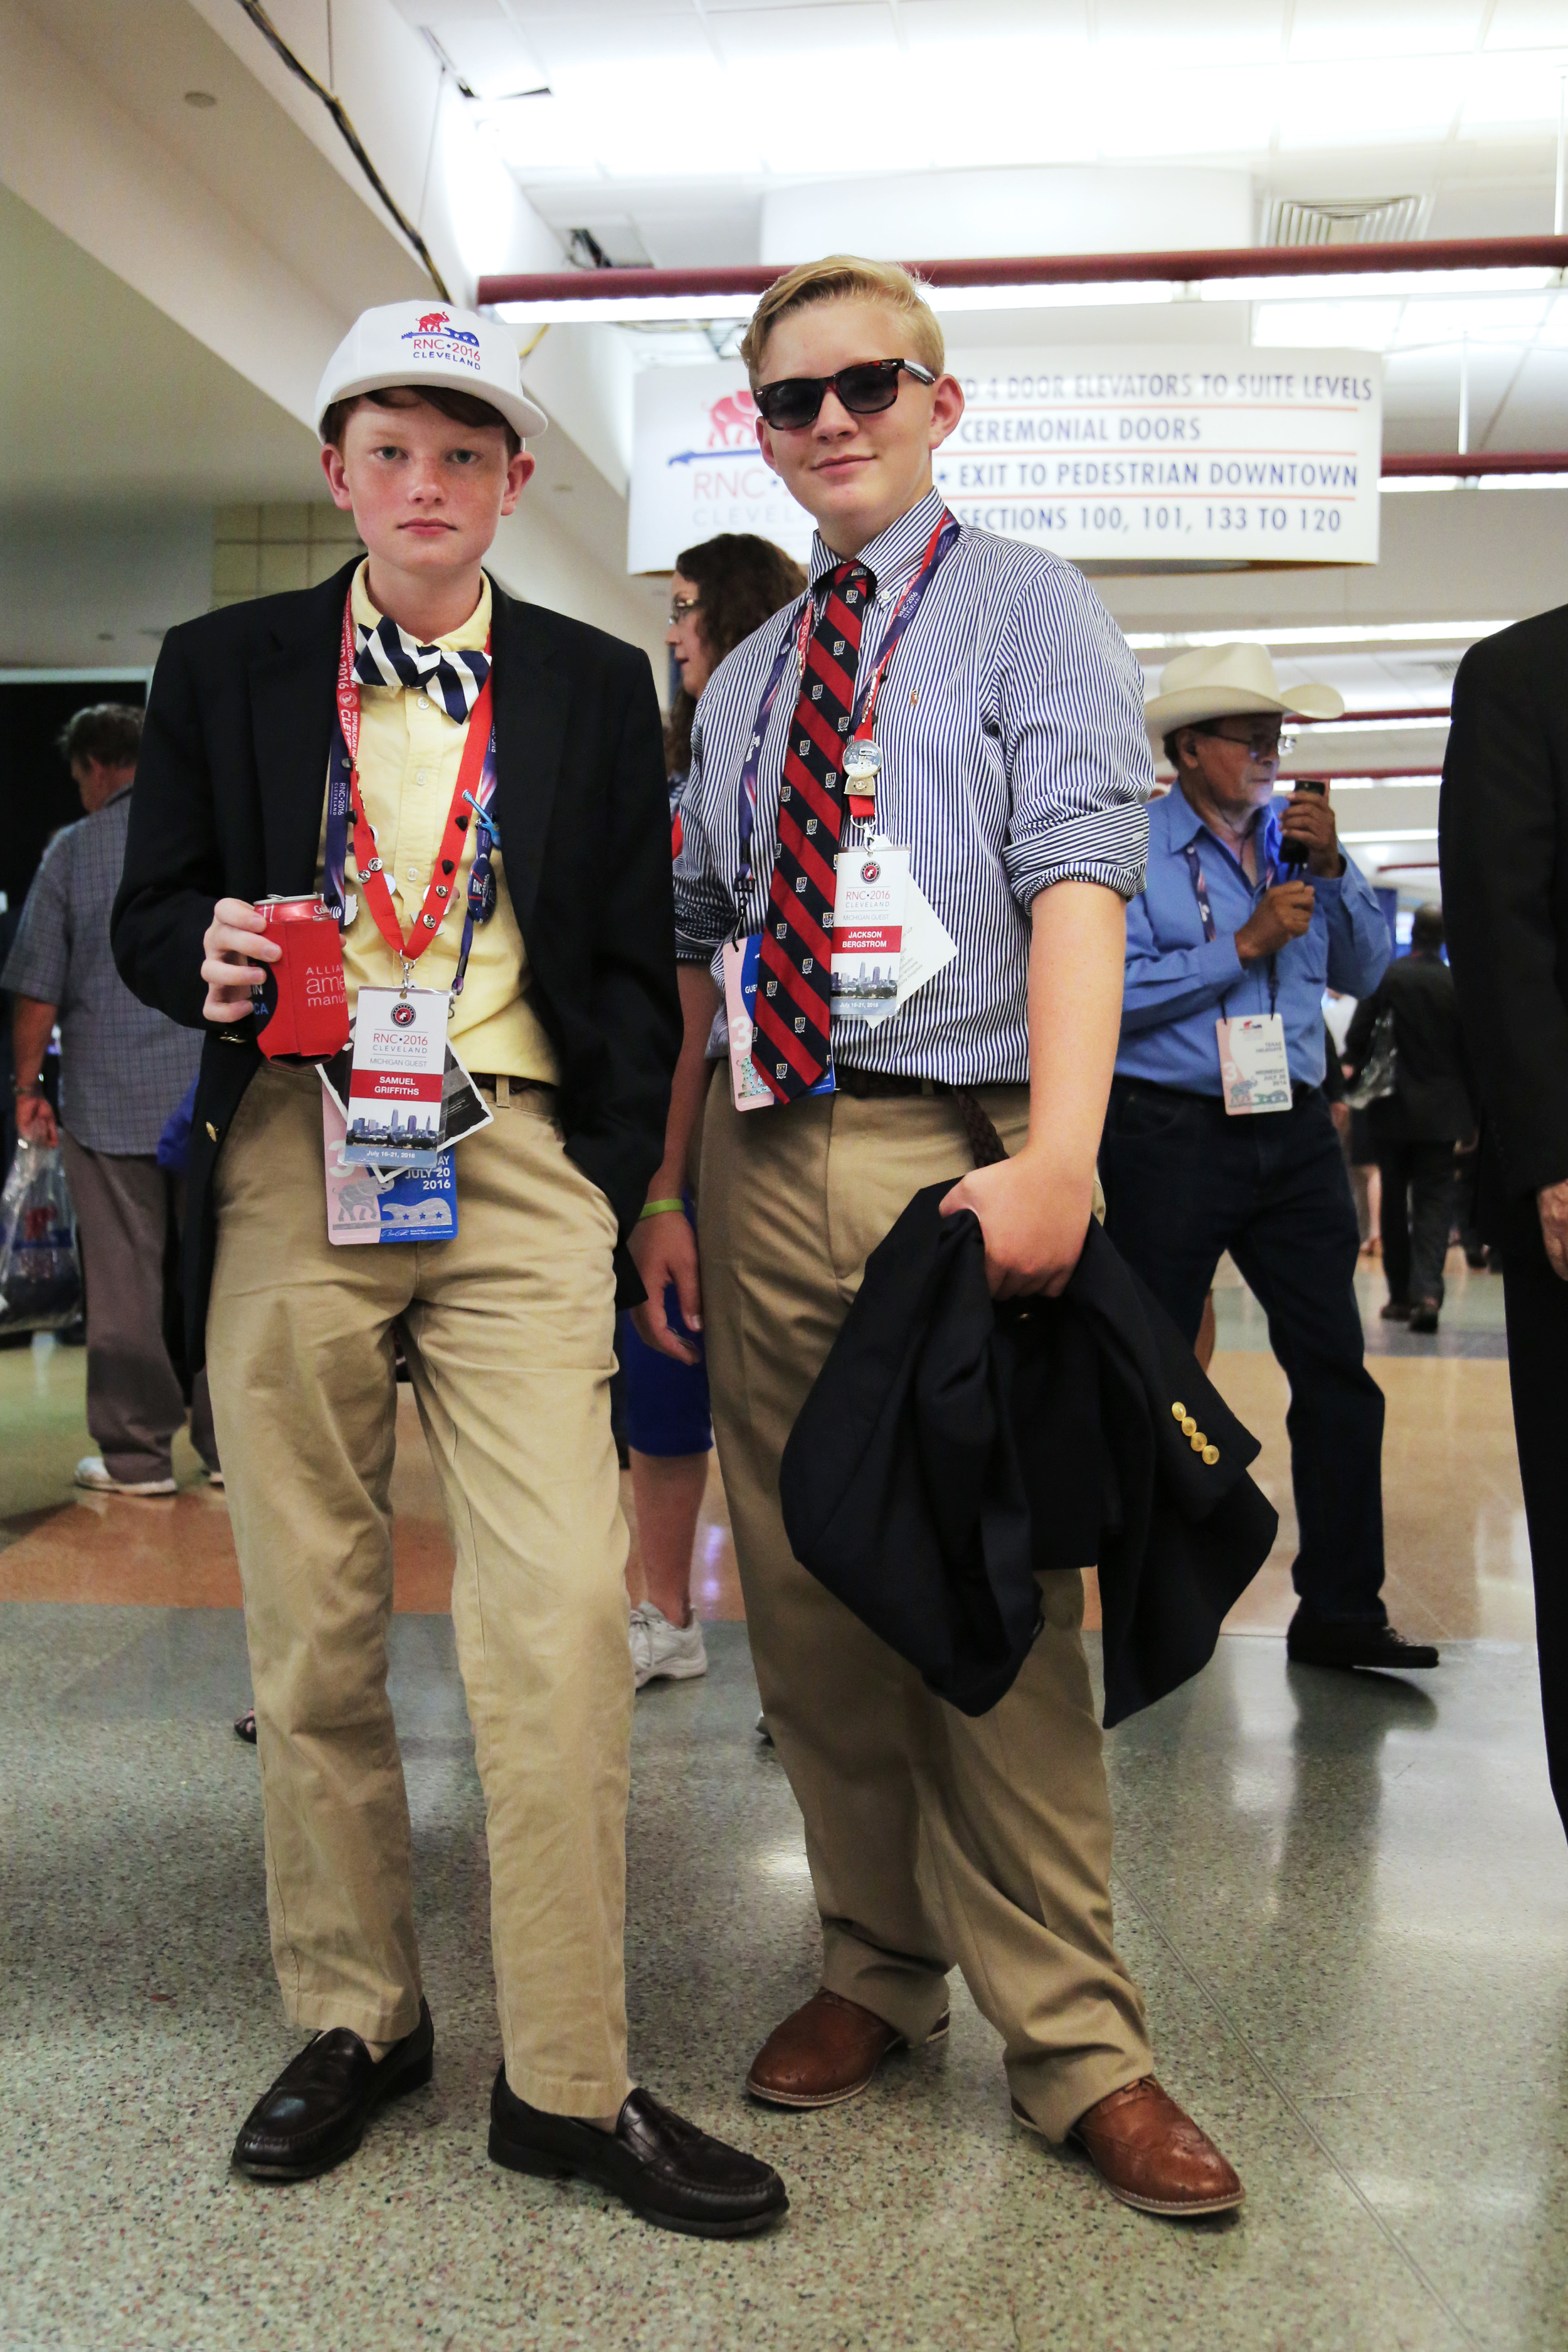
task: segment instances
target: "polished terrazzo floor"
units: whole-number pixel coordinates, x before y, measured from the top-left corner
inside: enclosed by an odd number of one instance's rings
[[[673,2104],[777,2163],[795,2198],[785,2228],[758,2243],[719,2248],[646,2231],[593,2189],[518,2179],[486,2162],[483,2106],[497,2049],[488,1970],[482,1811],[440,1591],[440,1534],[414,1448],[404,1449],[394,1686],[414,1810],[426,1980],[437,2031],[437,2081],[380,2120],[354,2162],[315,2184],[273,2190],[228,2175],[234,2125],[289,2049],[266,1953],[255,1758],[228,1729],[246,1679],[223,1500],[195,1478],[171,1505],[71,1499],[68,1468],[81,1451],[79,1355],[43,1349],[0,1352],[0,1937],[8,1994],[0,2046],[0,2347],[1062,2347],[1064,2352],[1373,2352],[1373,2347],[1559,2347],[1568,2341],[1568,1856],[1544,1781],[1516,1475],[1507,1441],[1506,1363],[1480,1350],[1379,1357],[1390,1401],[1389,1544],[1402,1620],[1420,1608],[1447,1643],[1436,1676],[1348,1680],[1286,1665],[1273,1566],[1204,1677],[1111,1736],[1120,1941],[1147,1992],[1162,2076],[1234,2156],[1250,2192],[1237,2220],[1176,2229],[1115,2206],[1083,2167],[1011,2126],[994,2039],[959,1987],[946,2050],[891,2063],[866,2099],[798,2118],[747,2106],[739,2086],[756,2041],[814,1982],[815,1925],[795,1808],[776,1761],[751,1732],[755,1703],[720,1504],[704,1522],[698,1567],[712,1672],[638,1700],[630,1842],[628,1969],[637,2071]],[[1276,1492],[1285,1469],[1277,1391],[1250,1300],[1221,1291],[1218,1379],[1266,1440],[1261,1472]],[[1474,1277],[1447,1323],[1495,1332],[1500,1286]]]

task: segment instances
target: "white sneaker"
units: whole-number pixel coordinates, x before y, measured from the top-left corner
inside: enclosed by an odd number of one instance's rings
[[[137,1496],[161,1496],[174,1495],[177,1491],[175,1480],[172,1475],[160,1479],[133,1482],[121,1481],[110,1474],[101,1456],[89,1456],[80,1460],[76,1466],[73,1479],[78,1486],[95,1491]]]
[[[674,1626],[654,1604],[647,1601],[632,1609],[629,1636],[636,1686],[639,1689],[655,1678],[685,1679],[700,1677],[707,1673],[708,1663],[700,1623],[695,1617],[685,1628]]]

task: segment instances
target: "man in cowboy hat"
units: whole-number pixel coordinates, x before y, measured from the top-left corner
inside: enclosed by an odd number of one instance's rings
[[[1287,1642],[1293,1661],[1342,1668],[1436,1666],[1436,1649],[1406,1642],[1389,1625],[1384,1606],[1381,1475],[1384,1396],[1367,1371],[1353,1280],[1359,1235],[1342,1153],[1324,1095],[1324,987],[1363,997],[1375,989],[1391,955],[1387,929],[1372,887],[1342,853],[1327,794],[1300,790],[1275,810],[1281,724],[1287,714],[1331,719],[1344,708],[1333,688],[1307,684],[1282,694],[1262,647],[1237,644],[1188,652],[1168,665],[1145,714],[1149,733],[1176,772],[1172,791],[1152,809],[1146,887],[1129,906],[1122,1026],[1100,1164],[1109,1205],[1107,1230],[1194,1340],[1220,1255],[1228,1250],[1268,1315],[1271,1341],[1290,1384],[1289,1428],[1300,1545],[1292,1573],[1299,1601]]]

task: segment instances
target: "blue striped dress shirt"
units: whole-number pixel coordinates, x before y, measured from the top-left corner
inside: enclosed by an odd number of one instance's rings
[[[833,1053],[838,1066],[970,1086],[1028,1081],[1027,985],[1031,900],[1060,879],[1089,879],[1131,898],[1142,887],[1153,767],[1142,722],[1142,676],[1116,626],[1077,570],[1050,554],[965,526],[942,564],[893,657],[879,697],[875,731],[884,757],[877,791],[878,829],[910,853],[910,871],[956,943],[959,953],[898,1013],[874,1028],[833,1018]],[[700,700],[693,725],[691,769],[681,803],[683,844],[675,869],[678,952],[684,961],[710,961],[717,979],[724,940],[759,929],[771,882],[784,747],[797,692],[792,665],[775,698],[760,759],[752,886],[739,906],[734,883],[741,866],[740,775],[774,656],[800,621],[799,599],[756,630],[719,666]],[[870,678],[890,615],[946,509],[935,490],[860,551],[878,585],[860,647],[859,681]],[[813,594],[841,559],[816,538],[808,572]]]

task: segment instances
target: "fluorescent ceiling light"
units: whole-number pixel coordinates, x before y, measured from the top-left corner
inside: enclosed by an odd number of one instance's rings
[[[750,320],[760,298],[753,294],[734,295],[611,297],[502,303],[495,307],[495,315],[509,323],[529,326],[551,324],[694,322]]]
[[[1262,348],[1456,348],[1464,339],[1521,349],[1536,337],[1568,343],[1568,302],[1520,299],[1520,281],[1529,281],[1526,294],[1549,284],[1550,271],[1522,270],[1376,273],[1347,279],[1344,276],[1203,280],[1191,289],[1172,279],[936,287],[931,296],[934,310],[948,316],[993,311],[1068,311],[1169,305],[1196,294],[1206,303],[1254,303],[1253,342]],[[581,299],[500,306],[498,315],[517,323],[748,319],[759,298],[753,295],[593,296],[585,289]],[[1413,298],[1458,287],[1468,299],[1425,300]],[[1515,299],[1499,304],[1485,298],[1493,287]]]
[[[1352,278],[1341,274],[1210,278],[1194,282],[1200,299],[1212,302],[1249,301],[1258,302],[1329,299],[1342,303],[1351,299],[1352,288],[1360,299],[1533,293],[1552,290],[1557,273],[1543,265],[1496,269],[1403,270],[1356,272]]]
[[[1171,280],[949,288],[933,288],[929,295],[932,309],[941,313],[1017,310],[1023,310],[1111,307],[1170,303],[1179,299],[1179,288]]]
[[[1467,476],[1386,477],[1380,483],[1382,495],[1438,491],[1472,490],[1568,489],[1568,473],[1496,473]]]
[[[1396,331],[1402,307],[1397,300],[1314,300],[1259,303],[1254,307],[1251,339],[1255,347],[1352,348],[1383,351],[1388,348]]]
[[[1394,643],[1468,644],[1516,625],[1510,619],[1402,622],[1373,625],[1287,626],[1265,630],[1234,629],[1167,633],[1126,633],[1126,643],[1133,649],[1159,650],[1245,643],[1271,646]]]

